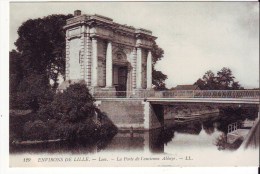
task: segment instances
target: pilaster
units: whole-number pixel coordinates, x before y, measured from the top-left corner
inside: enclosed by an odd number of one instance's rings
[[[97,44],[97,38],[93,37],[92,40],[92,73],[91,86],[96,87],[98,86],[98,73],[97,75],[98,71],[98,59]]]
[[[87,86],[91,86],[91,64],[92,60],[91,62],[92,56],[92,45],[89,32],[89,28],[87,25],[87,33],[85,38],[86,42],[86,50],[85,48],[86,52],[85,51],[86,58],[86,62],[85,66],[86,64],[85,70],[86,68],[85,75],[85,79]]]
[[[84,24],[81,28],[81,32],[80,45],[79,59],[80,63],[80,75],[81,79],[86,79],[84,78],[85,76],[85,62],[86,64],[85,57],[85,34],[84,36],[85,32],[85,28]]]
[[[135,89],[136,87],[136,70],[137,66],[136,68],[137,64],[137,53],[136,48],[134,48],[132,54],[132,65],[133,69],[132,70],[132,88]]]

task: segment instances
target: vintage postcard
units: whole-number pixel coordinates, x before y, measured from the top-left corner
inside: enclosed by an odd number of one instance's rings
[[[9,168],[26,167],[230,167],[235,166],[258,167],[259,163],[259,44],[259,2],[67,2],[49,2],[9,2],[9,23]]]

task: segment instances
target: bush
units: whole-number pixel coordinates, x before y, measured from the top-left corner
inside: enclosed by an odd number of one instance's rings
[[[54,97],[54,101],[51,104],[52,110],[54,111],[54,115],[57,115],[65,117],[68,121],[72,122],[76,122],[84,120],[87,118],[90,118],[94,116],[95,110],[94,99],[89,92],[89,91],[85,84],[73,84],[68,87],[63,93],[59,93]]]
[[[51,104],[47,104],[49,105],[46,105],[40,108],[37,114],[38,118],[43,121],[47,121],[53,119],[54,119],[55,116],[54,111],[51,106]]]
[[[10,109],[10,114],[9,119],[10,117],[9,124],[9,133],[10,137],[9,138],[9,142],[17,141],[17,140],[19,141],[24,139],[23,134],[24,127],[25,123],[29,120],[33,121],[35,117],[36,116],[32,113],[18,114],[17,111],[11,110]]]
[[[79,138],[83,138],[89,140],[96,140],[102,137],[111,137],[115,135],[118,130],[112,122],[105,114],[100,112],[94,105],[94,98],[90,94],[88,88],[83,84],[73,84],[66,89],[63,93],[57,93],[54,97],[53,102],[48,102],[44,105],[42,105],[38,111],[32,113],[30,119],[26,119],[27,122],[22,124],[23,126],[22,140],[39,140],[58,139],[62,139],[73,140]],[[12,134],[12,137],[16,136]],[[97,118],[94,116],[97,115]]]
[[[31,75],[23,78],[17,87],[15,91],[11,91],[10,94],[10,108],[19,109],[31,109],[34,111],[36,111],[43,106],[50,103],[53,99],[54,93],[51,88],[51,86],[45,84],[47,83],[48,84],[48,79],[46,79],[46,77],[42,75],[33,74]]]
[[[96,137],[98,133],[98,128],[94,121],[91,119],[85,119],[87,120],[83,123],[79,123],[78,126],[78,128],[76,134],[78,138],[85,138],[90,139]]]
[[[51,130],[49,130],[49,128],[46,123],[40,120],[37,120],[33,122],[29,121],[25,123],[24,128],[24,134],[23,132],[24,137],[28,140],[47,140],[48,138],[48,136]]]
[[[77,125],[75,124],[70,123],[66,123],[58,122],[56,125],[56,127],[52,133],[52,137],[55,139],[75,139],[76,137]]]
[[[101,122],[100,135],[102,137],[110,136],[114,136],[117,133],[118,129],[108,117],[104,112],[100,112],[99,111],[98,116]]]

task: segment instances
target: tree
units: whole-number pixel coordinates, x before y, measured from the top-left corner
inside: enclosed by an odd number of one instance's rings
[[[31,109],[35,111],[42,105],[48,101],[52,100],[53,96],[52,88],[55,90],[58,86],[58,74],[64,74],[65,70],[65,34],[63,28],[68,18],[72,17],[72,15],[52,15],[42,18],[30,19],[23,23],[18,30],[18,38],[15,43],[17,50],[13,50],[9,53],[10,69],[10,108]],[[50,81],[51,79],[54,83],[52,87],[50,85]]]
[[[241,86],[239,83],[240,82],[234,81],[232,84],[231,88],[234,89],[245,89],[242,87]]]
[[[161,71],[157,71],[155,68],[155,64],[160,60],[163,58],[164,50],[157,45],[155,41],[154,42],[152,47],[152,51],[151,51],[153,59],[152,66],[152,84],[154,85],[154,89],[159,90],[163,90],[167,89],[165,85],[165,80],[167,79],[167,75],[163,74]]]
[[[83,120],[88,117],[88,118],[92,118],[95,114],[96,109],[94,103],[94,99],[90,94],[88,89],[84,83],[80,84],[75,84],[71,85],[62,93],[57,93],[51,105],[53,112],[53,116],[57,118],[57,116],[63,117],[65,119],[71,122],[77,122]]]
[[[68,15],[52,15],[42,18],[34,19],[30,19],[25,22],[19,27],[18,32],[18,38],[15,44],[17,47],[17,49],[21,55],[24,76],[28,76],[30,74],[44,74],[50,79],[54,81],[53,89],[58,86],[58,74],[64,74],[65,68],[65,34],[63,28],[65,24],[67,19],[72,17],[72,15]]]
[[[160,71],[156,71],[158,70],[153,69],[152,74],[153,79],[152,77],[152,83],[155,87],[153,88],[156,90],[165,90],[167,89],[165,85],[165,82],[163,82],[167,79],[167,75],[164,74]]]
[[[217,80],[219,85],[219,89],[227,89],[232,88],[232,84],[234,83],[234,78],[235,78],[232,73],[232,71],[228,68],[224,67],[219,71],[217,73]]]
[[[203,80],[209,82],[210,81],[214,81],[215,75],[211,70],[207,71],[203,76]]]
[[[200,78],[193,84],[198,85],[201,90],[233,90],[244,89],[242,88],[238,81],[235,81],[235,78],[232,73],[231,69],[227,68],[228,67],[224,67],[219,71],[217,72],[217,76],[210,70],[205,73],[202,78],[202,79]]]
[[[54,92],[51,88],[48,82],[49,82],[48,78],[44,75],[33,74],[25,78],[23,78],[17,87],[17,91],[13,94],[14,98],[10,101],[11,105],[11,107],[22,109],[31,109],[36,112],[40,107],[49,103],[53,100]]]
[[[235,90],[239,89],[243,89],[243,86],[242,88],[238,81],[235,81],[235,77],[234,77],[232,72],[231,69],[227,68],[228,67],[224,67],[219,71],[217,73],[217,80],[219,87],[219,89],[231,89]]]
[[[206,82],[200,78],[194,83],[194,85],[198,85],[199,89],[204,90],[205,88],[205,84]]]
[[[47,140],[48,138],[49,132],[48,125],[44,122],[40,120],[37,120],[33,121],[29,121],[25,123],[24,128],[24,133],[23,133],[25,141],[26,140]]]
[[[49,133],[49,138],[58,138],[73,139],[81,137],[96,138],[99,136],[104,136],[113,135],[118,130],[115,126],[108,118],[108,117],[97,108],[94,103],[95,99],[91,95],[88,89],[84,83],[71,84],[67,89],[62,92],[57,93],[54,97],[54,100],[50,103],[40,108],[37,114],[37,119],[42,121],[48,125]],[[54,130],[49,130],[51,126]],[[31,130],[29,128],[29,133]],[[96,121],[99,120],[99,123]]]
[[[23,72],[21,62],[21,54],[18,52],[14,50],[13,49],[10,53],[9,51],[9,76],[10,96],[10,108],[17,104],[16,101],[16,97],[17,89],[23,77]]]
[[[215,88],[216,88],[217,84],[215,76],[215,74],[210,70],[206,72],[204,76],[203,74],[203,78],[202,78],[205,83],[204,85],[206,86],[202,87],[208,90]]]
[[[9,52],[9,65],[10,83],[10,92],[15,91],[17,87],[17,86],[23,77],[23,71],[21,63],[22,63],[21,56],[21,54],[15,50],[11,50],[13,51]]]

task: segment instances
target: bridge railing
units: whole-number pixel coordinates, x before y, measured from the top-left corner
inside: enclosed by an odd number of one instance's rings
[[[259,90],[177,90],[173,91],[162,91],[162,96],[160,97],[167,98],[259,98],[260,94]]]
[[[92,93],[94,97],[101,98],[251,98],[258,99],[260,96],[260,91],[258,90],[182,90],[162,91],[147,90],[133,91],[103,91],[99,90],[101,91],[93,91]]]
[[[124,98],[129,97],[130,93],[129,95],[130,91],[92,91],[92,95],[97,98]]]
[[[230,133],[236,131],[239,127],[239,126],[238,122],[235,122],[228,125],[228,133]]]

